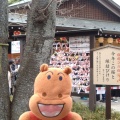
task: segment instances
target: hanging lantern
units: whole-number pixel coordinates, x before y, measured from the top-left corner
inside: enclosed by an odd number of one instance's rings
[[[104,37],[99,37],[98,40],[99,43],[103,43],[104,41]]]
[[[113,43],[113,38],[109,37],[107,40],[108,43],[111,44]]]
[[[67,42],[67,38],[65,37],[60,37],[61,42]]]
[[[116,41],[116,43],[120,44],[120,38],[117,38]]]
[[[22,33],[19,31],[14,31],[14,33],[12,34],[16,35],[20,35]]]

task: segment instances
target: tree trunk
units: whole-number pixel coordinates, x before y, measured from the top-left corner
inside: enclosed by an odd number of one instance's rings
[[[8,79],[7,75],[8,73],[8,46],[7,42],[8,40],[8,16],[7,9],[8,5],[7,0],[0,0],[0,120],[9,120],[10,116],[10,103],[9,94]]]
[[[12,116],[11,120],[18,120],[19,116],[24,112],[30,109],[28,108],[29,100],[29,99],[33,93],[33,84],[36,76],[39,72],[39,66],[43,63],[48,63],[49,65],[49,60],[51,55],[52,45],[54,39],[55,31],[55,26],[56,8],[56,4],[55,0],[52,3],[45,11],[43,9],[52,1],[50,0],[34,0],[32,1],[31,10],[28,16],[28,25],[27,32],[26,45],[22,61],[20,69],[19,74],[17,81],[17,87],[14,98],[12,106]],[[44,11],[44,16],[43,14]]]

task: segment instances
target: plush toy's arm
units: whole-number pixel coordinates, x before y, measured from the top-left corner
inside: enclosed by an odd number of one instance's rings
[[[81,116],[78,114],[74,112],[72,112],[72,120],[82,120]]]
[[[30,118],[29,111],[24,113],[19,117],[19,120],[30,120]]]

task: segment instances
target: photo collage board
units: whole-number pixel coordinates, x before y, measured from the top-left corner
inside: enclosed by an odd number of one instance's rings
[[[70,66],[68,67],[72,68],[72,73],[70,75],[72,79],[72,86],[75,87],[81,91],[79,92],[85,92],[85,91],[88,85],[89,87],[90,81],[90,40],[89,36],[77,36],[73,37],[65,37],[55,38],[55,42],[53,44],[53,54],[51,55],[50,64],[51,67],[65,68],[66,66]]]

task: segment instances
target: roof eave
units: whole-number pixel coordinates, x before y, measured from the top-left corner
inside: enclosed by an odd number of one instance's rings
[[[10,10],[18,8],[24,7],[32,3],[30,2],[32,1],[27,1],[29,2],[19,3],[21,4],[12,5],[12,4],[8,6],[9,11]]]
[[[120,17],[120,6],[115,3],[114,1],[110,0],[97,0],[97,1],[108,9],[112,12],[119,17]]]

